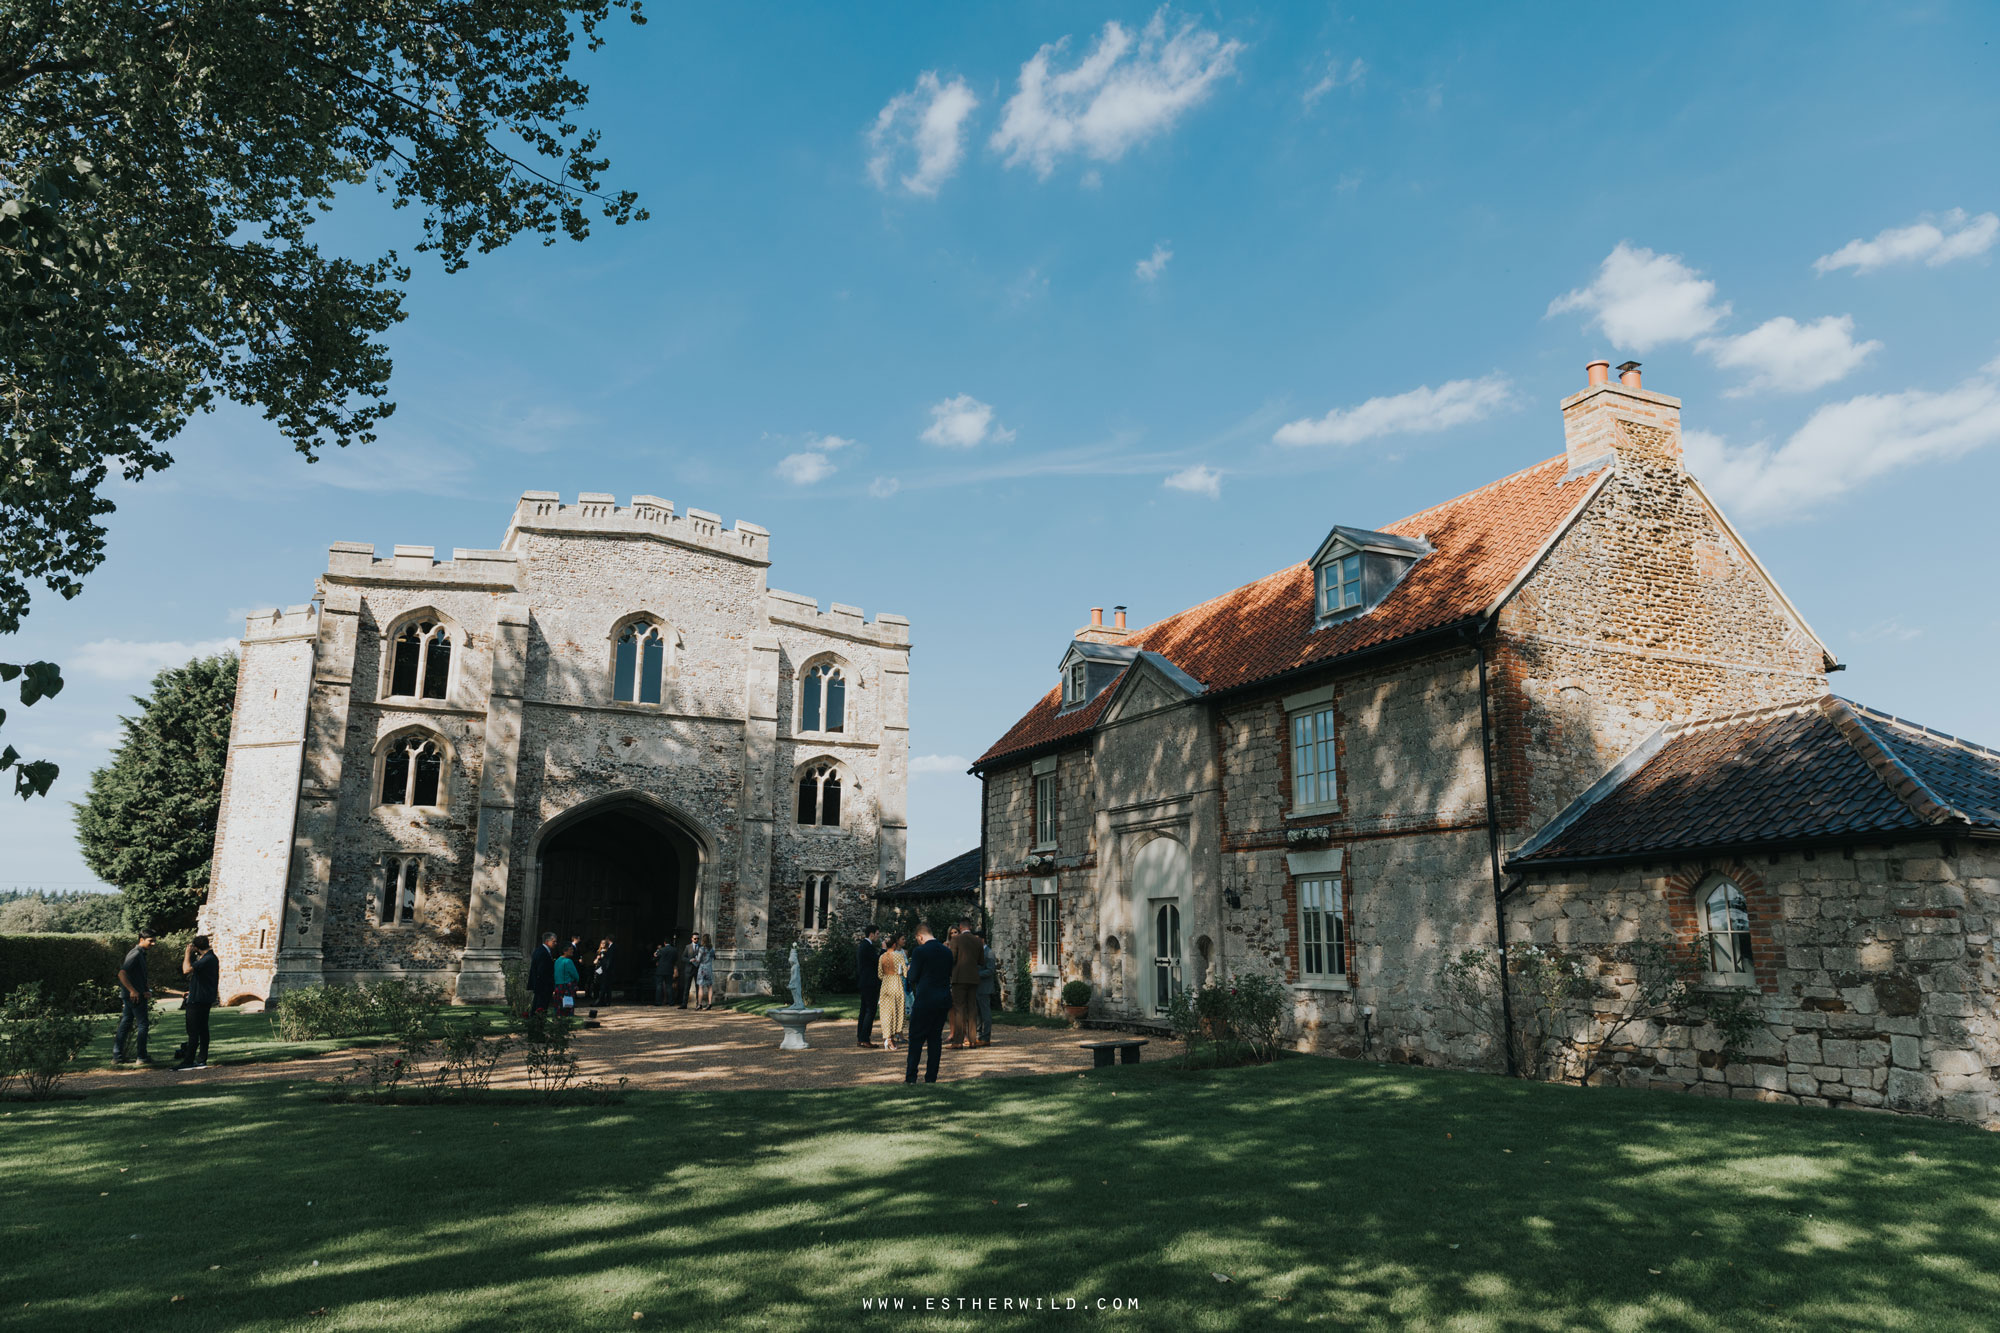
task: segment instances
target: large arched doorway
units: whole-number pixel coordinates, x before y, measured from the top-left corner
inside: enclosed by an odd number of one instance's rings
[[[697,843],[667,815],[642,801],[610,802],[552,824],[539,841],[534,937],[554,930],[562,944],[579,934],[591,951],[605,938],[617,942],[614,987],[628,998],[650,998],[654,951],[669,937],[681,946],[696,929],[701,856]],[[588,978],[589,959],[578,960]]]
[[[1132,962],[1138,973],[1138,997],[1141,1016],[1150,1018],[1163,1017],[1185,983],[1183,913],[1192,899],[1192,864],[1186,846],[1170,836],[1158,836],[1144,844],[1133,858],[1128,886],[1135,952]]]

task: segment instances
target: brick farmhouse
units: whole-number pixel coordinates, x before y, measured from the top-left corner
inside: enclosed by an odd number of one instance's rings
[[[1049,1009],[1063,980],[1089,979],[1095,1020],[1156,1024],[1177,989],[1257,971],[1288,986],[1288,1031],[1301,1049],[1491,1069],[1513,1058],[1501,1027],[1450,993],[1443,971],[1466,950],[1540,947],[1584,960],[1607,1007],[1633,992],[1635,942],[1676,937],[1699,962],[1693,992],[1749,1011],[1751,1035],[1726,1042],[1711,1022],[1644,1020],[1620,1033],[1604,1077],[1721,1095],[1926,1112],[1991,1124],[2000,1119],[2000,987],[1990,930],[2000,906],[2000,755],[1836,698],[1828,685],[1839,665],[1682,462],[1678,400],[1642,388],[1638,367],[1591,363],[1586,388],[1563,401],[1563,453],[1381,529],[1336,526],[1303,562],[1141,629],[1094,614],[1061,658],[1059,683],[982,756],[984,885],[998,947],[1032,962],[1033,1003]]]

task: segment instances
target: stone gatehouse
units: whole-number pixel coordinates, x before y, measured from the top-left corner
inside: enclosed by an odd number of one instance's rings
[[[1614,380],[1601,360],[1562,406],[1564,452],[1396,523],[1301,534],[1300,563],[1139,629],[1094,613],[1061,654],[1057,684],[982,756],[986,892],[1005,966],[1029,958],[1036,1004],[1049,1009],[1063,980],[1091,980],[1095,1018],[1158,1023],[1177,990],[1255,970],[1289,985],[1291,1032],[1302,1049],[1494,1068],[1506,1054],[1496,1028],[1453,1002],[1441,974],[1463,950],[1537,943],[1590,956],[1608,1005],[1633,984],[1619,947],[1673,935],[1703,950],[1702,988],[1750,994],[1759,1032],[1725,1067],[1714,1033],[1659,1024],[1626,1033],[1613,1076],[1750,1097],[1894,1107],[2000,1120],[2000,986],[1987,925],[2000,903],[2000,755],[1832,698],[1828,678],[1840,666],[1682,462],[1679,400],[1644,389],[1635,363]]]
[[[621,507],[610,494],[526,493],[497,548],[436,557],[433,547],[334,544],[312,602],[248,617],[209,898],[200,918],[225,960],[225,998],[309,984],[412,975],[447,985],[465,1002],[499,998],[504,973],[542,929],[617,940],[632,981],[665,937],[713,936],[719,979],[732,993],[763,988],[765,944],[825,929],[838,910],[904,878],[909,622],[768,588],[769,533],[644,495]]]

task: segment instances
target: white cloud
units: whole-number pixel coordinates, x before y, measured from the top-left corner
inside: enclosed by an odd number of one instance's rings
[[[1982,255],[2000,239],[2000,215],[1990,212],[1970,218],[1963,209],[1952,209],[1936,222],[1924,220],[1904,227],[1885,229],[1870,240],[1857,239],[1815,261],[1815,271],[1822,274],[1846,267],[1863,274],[1896,263],[1921,261],[1931,267]]]
[[[1156,280],[1173,256],[1173,250],[1164,243],[1156,243],[1150,256],[1138,262],[1135,269],[1136,274],[1141,280],[1150,283]]]
[[[932,423],[922,434],[922,439],[935,445],[958,448],[973,448],[987,441],[1004,442],[1014,439],[1014,431],[1000,427],[994,420],[994,408],[966,394],[960,394],[933,405],[930,409]]]
[[[1330,410],[1324,417],[1297,420],[1278,428],[1272,439],[1282,445],[1350,445],[1386,435],[1430,433],[1482,419],[1512,403],[1511,381],[1496,374],[1473,380],[1448,381],[1434,390],[1426,385],[1399,395],[1374,397],[1354,408]]]
[[[900,482],[896,477],[882,476],[874,479],[867,488],[870,496],[880,499],[886,499],[896,494],[900,487]]]
[[[955,172],[964,154],[964,124],[979,102],[961,78],[943,84],[935,72],[924,72],[912,89],[891,99],[881,110],[869,132],[869,174],[877,186],[885,188],[899,158],[914,155],[914,168],[898,177],[901,185],[911,194],[934,198],[943,182]]]
[[[1106,24],[1089,54],[1069,69],[1051,71],[1052,59],[1065,51],[1069,38],[1044,46],[1020,68],[1017,92],[1006,102],[1001,125],[990,138],[990,147],[1004,155],[1007,166],[1029,165],[1045,180],[1064,157],[1077,153],[1101,162],[1116,161],[1130,148],[1170,128],[1180,115],[1205,100],[1215,83],[1230,72],[1242,47],[1188,21],[1169,36],[1163,7],[1137,35],[1115,21]]]
[[[85,644],[64,660],[64,667],[104,680],[148,680],[163,669],[185,665],[190,659],[238,650],[238,639],[227,638],[202,641],[135,641],[107,639]]]
[[[970,761],[962,756],[954,754],[915,756],[908,762],[911,774],[945,773],[962,774],[970,767]]]
[[[1583,310],[1617,347],[1641,353],[1660,343],[1692,339],[1711,332],[1730,312],[1729,303],[1714,304],[1715,285],[1673,255],[1662,255],[1621,241],[1604,260],[1591,286],[1574,290],[1550,302],[1546,316],[1573,310]]]
[[[788,455],[781,460],[775,470],[780,478],[794,485],[809,485],[820,481],[831,475],[837,469],[825,454],[811,451],[804,451]]]
[[[1222,473],[1217,469],[1204,465],[1193,465],[1164,477],[1163,484],[1166,488],[1207,496],[1212,499],[1219,499]]]
[[[1305,107],[1310,108],[1329,92],[1343,86],[1359,86],[1368,71],[1368,67],[1363,60],[1356,58],[1343,67],[1339,59],[1329,59],[1321,78],[1303,94],[1302,100]]]
[[[780,478],[795,485],[809,485],[825,479],[838,469],[827,455],[854,445],[855,440],[834,435],[808,434],[805,438],[807,449],[785,456],[774,470]]]
[[[1845,377],[1883,345],[1878,341],[1854,342],[1852,316],[1831,316],[1803,325],[1788,317],[1777,317],[1742,335],[1702,339],[1696,346],[1722,368],[1749,370],[1753,375],[1745,385],[1726,391],[1732,397],[1763,389],[1793,392],[1812,391]]]
[[[1724,504],[1750,521],[1772,521],[1799,516],[1889,472],[1925,461],[1953,458],[2000,442],[2000,361],[1950,390],[1861,396],[1821,407],[1781,446],[1765,441],[1738,447],[1707,431],[1686,431],[1682,437],[1688,465]]]

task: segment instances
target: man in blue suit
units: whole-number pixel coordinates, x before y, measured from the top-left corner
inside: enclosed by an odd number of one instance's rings
[[[936,1082],[941,1052],[943,1026],[952,1004],[951,977],[954,959],[950,949],[935,939],[928,925],[919,925],[916,932],[919,946],[911,954],[906,983],[913,1000],[905,1083],[916,1083],[920,1051],[928,1049],[925,1082]]]

